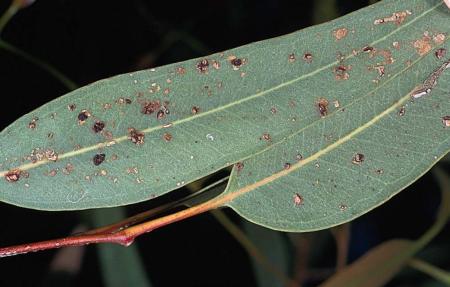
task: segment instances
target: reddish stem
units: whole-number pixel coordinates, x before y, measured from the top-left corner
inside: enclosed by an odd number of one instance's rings
[[[0,257],[4,257],[57,248],[72,246],[78,246],[96,243],[113,243],[125,246],[131,245],[135,238],[143,234],[158,228],[193,216],[219,207],[228,202],[241,193],[232,193],[226,195],[217,197],[196,206],[186,209],[146,222],[112,233],[111,230],[116,229],[116,225],[102,229],[98,229],[92,234],[88,233],[69,237],[13,246],[0,248]]]

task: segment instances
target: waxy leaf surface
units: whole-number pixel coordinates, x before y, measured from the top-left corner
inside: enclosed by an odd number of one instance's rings
[[[425,172],[450,149],[450,130],[442,119],[450,114],[450,70],[442,66],[450,55],[443,52],[449,49],[450,14],[440,1],[385,1],[330,22],[281,37],[259,42],[201,58],[103,80],[72,92],[24,116],[0,133],[0,160],[3,179],[0,184],[0,200],[25,207],[50,210],[80,209],[124,205],[154,198],[227,166],[235,164],[227,192],[228,205],[249,220],[275,229],[295,231],[320,229],[349,220],[381,204]],[[428,78],[429,88],[423,95],[416,92]],[[430,80],[430,74],[439,70],[437,76]]]

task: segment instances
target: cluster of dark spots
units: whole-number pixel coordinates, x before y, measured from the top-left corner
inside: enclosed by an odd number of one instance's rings
[[[304,200],[303,198],[299,193],[295,193],[293,197],[293,201],[295,206],[299,206],[303,204]]]
[[[74,104],[69,104],[67,107],[69,111],[74,111],[76,109],[76,105]]]
[[[74,167],[73,164],[69,163],[67,163],[65,167],[62,170],[63,174],[68,175],[69,175],[74,171]]]
[[[365,160],[365,156],[364,155],[360,153],[356,153],[353,157],[352,159],[352,163],[358,165],[363,164],[361,163]]]
[[[446,127],[450,127],[450,116],[448,115],[443,117],[442,118],[442,122],[445,128]]]
[[[39,118],[35,117],[29,122],[28,127],[31,129],[35,129],[37,126],[37,120],[38,122]]]
[[[289,54],[288,59],[289,63],[292,63],[296,61],[296,57],[294,53],[290,53],[292,54]]]
[[[236,164],[235,162],[235,167],[237,172],[240,173],[244,168],[244,163],[242,162],[237,162]]]
[[[144,139],[145,135],[141,132],[140,132],[133,128],[129,128],[128,131],[128,139],[132,142],[137,145],[140,145],[144,143]]]
[[[156,116],[158,120],[163,119],[165,116],[165,114],[163,110],[159,110]]]
[[[263,134],[260,138],[260,140],[271,141],[271,137],[269,133],[263,133]]]
[[[47,137],[48,139],[52,139],[54,136],[54,134],[50,132],[50,133],[47,134]]]
[[[296,158],[297,161],[301,161],[303,158],[303,156],[299,153],[297,153],[295,158]]]
[[[406,110],[404,106],[402,106],[398,112],[399,117],[400,116],[404,116],[406,112]]]
[[[200,112],[200,108],[197,106],[193,106],[191,109],[192,114],[195,115],[199,113]]]
[[[105,125],[105,123],[101,121],[96,121],[93,126],[92,129],[95,133],[99,133],[100,132],[104,129]]]
[[[14,169],[9,171],[4,175],[5,179],[9,182],[16,182],[20,179],[21,175],[21,171],[18,169]]]
[[[349,71],[350,71],[352,67],[349,65],[350,66],[340,65],[334,68],[335,79],[338,80],[348,80],[349,78],[348,70]]]
[[[164,141],[169,142],[172,140],[172,135],[169,133],[164,133],[163,136]]]
[[[287,163],[284,163],[283,168],[285,170],[287,170],[291,168],[291,164],[289,162],[285,162]]]
[[[197,63],[196,66],[197,70],[201,73],[207,73],[208,71],[209,65],[209,61],[207,59],[203,59]]]
[[[328,104],[329,104],[328,100],[324,98],[320,98],[316,103],[317,108],[321,117],[325,117],[328,113]]]
[[[435,55],[437,59],[443,59],[441,58],[445,57],[447,50],[444,48],[440,48],[435,51]]]
[[[101,153],[102,154],[98,154],[94,155],[93,160],[94,165],[97,166],[101,164],[105,159],[106,158],[105,154]]]
[[[85,122],[91,115],[87,110],[82,110],[78,115],[78,123],[79,125],[83,125]]]
[[[303,59],[304,61],[308,63],[311,63],[313,59],[313,55],[311,53],[307,52],[305,54],[304,52]]]
[[[113,106],[109,103],[105,103],[103,106],[103,109],[106,110],[113,108],[111,107]]]
[[[140,105],[142,105],[141,112],[148,115],[152,114],[161,108],[161,104],[159,100],[155,100],[153,101],[145,102]]]

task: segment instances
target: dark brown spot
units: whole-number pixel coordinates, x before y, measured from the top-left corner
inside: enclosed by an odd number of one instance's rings
[[[287,162],[286,163],[285,162],[283,166],[284,170],[287,170],[291,168],[291,164]]]
[[[161,105],[159,100],[154,100],[156,101],[144,102],[142,105],[142,107],[141,112],[144,114],[152,114],[158,110],[160,109]]]
[[[164,118],[165,116],[165,112],[163,110],[159,110],[156,116],[158,120],[160,120]]]
[[[302,196],[300,194],[296,193],[295,193],[293,197],[293,201],[295,206],[299,206],[303,204],[304,200]]]
[[[209,63],[207,59],[204,59],[199,62],[198,62],[196,66],[198,71],[201,73],[206,73],[208,71]]]
[[[21,173],[22,172],[18,169],[14,169],[9,171],[5,174],[5,179],[9,182],[16,182],[20,179]]]
[[[71,105],[67,105],[69,106],[67,107],[69,111],[74,111],[76,109],[76,105],[74,104],[69,104]]]
[[[232,64],[234,68],[239,68],[243,63],[242,59],[238,58],[233,58],[235,59],[231,59],[230,63]]]
[[[272,107],[270,110],[272,114],[276,114],[277,112],[277,111],[276,107]]]
[[[288,61],[291,63],[295,62],[296,58],[294,53],[291,53],[288,57]]]
[[[105,154],[96,154],[93,158],[93,162],[95,166],[97,166],[101,164],[105,159]]]
[[[310,53],[308,52],[303,55],[303,60],[307,62],[307,63],[311,63],[313,59],[313,55]]]
[[[450,127],[450,116],[446,116],[442,117],[442,122],[445,127]]]
[[[398,112],[399,117],[400,116],[404,116],[406,112],[406,110],[404,106],[402,106]]]
[[[197,106],[193,106],[191,110],[192,114],[194,114],[194,115],[199,113],[200,112],[200,108]]]
[[[32,119],[28,125],[29,128],[31,129],[35,129],[37,126],[37,121],[40,120],[36,117]]]
[[[96,121],[92,128],[92,129],[95,133],[99,133],[100,132],[104,129],[105,125],[105,123],[101,121]]]
[[[364,161],[365,157],[364,155],[360,153],[356,153],[353,157],[352,159],[352,163],[355,164],[360,165]]]
[[[170,142],[172,139],[172,135],[169,133],[165,133],[163,134],[163,138],[166,142]]]
[[[382,169],[377,169],[375,172],[380,175],[384,173],[384,170]]]
[[[299,152],[296,156],[296,160],[299,161],[303,159],[303,157]]]
[[[86,120],[90,117],[90,113],[86,110],[83,110],[79,113],[78,118],[78,122],[80,125],[84,124]]]
[[[370,46],[366,46],[362,48],[362,51],[365,52],[371,52],[375,49],[374,48]]]
[[[351,70],[351,66],[340,65],[334,68],[335,79],[338,80],[345,80],[349,79],[349,74],[346,72]]]
[[[316,102],[319,113],[321,117],[325,117],[328,113],[328,106],[329,102],[325,98],[321,98]]]
[[[141,132],[140,132],[133,128],[129,128],[128,131],[128,137],[131,141],[132,142],[137,145],[140,145],[144,143],[144,139],[145,135]]]
[[[260,139],[267,141],[271,141],[271,137],[269,133],[264,133]]]
[[[444,57],[445,57],[446,53],[446,49],[444,48],[440,48],[436,50],[435,53],[436,58],[441,59]]]
[[[244,167],[244,163],[242,162],[237,162],[235,165],[235,167],[238,173],[242,171]]]

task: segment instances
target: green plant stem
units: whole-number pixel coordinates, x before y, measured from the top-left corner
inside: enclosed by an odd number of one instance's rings
[[[211,210],[210,212],[224,227],[240,244],[252,258],[256,261],[265,269],[272,274],[285,286],[295,286],[297,285],[293,280],[289,278],[268,260],[268,259],[253,243],[240,228],[233,223],[221,210]]]
[[[439,281],[447,285],[448,286],[450,286],[450,272],[448,272],[432,265],[426,262],[419,259],[413,259],[407,264],[411,267],[422,272]]]
[[[4,28],[10,20],[17,12],[20,8],[17,4],[16,6],[16,1],[12,1],[11,5],[8,8],[5,12],[0,18],[0,34],[1,34]]]
[[[50,74],[55,78],[61,82],[68,90],[73,90],[79,86],[71,80],[61,72],[51,65],[42,60],[37,58],[18,48],[0,38],[0,48],[15,55],[20,57],[25,60],[39,67]]]

